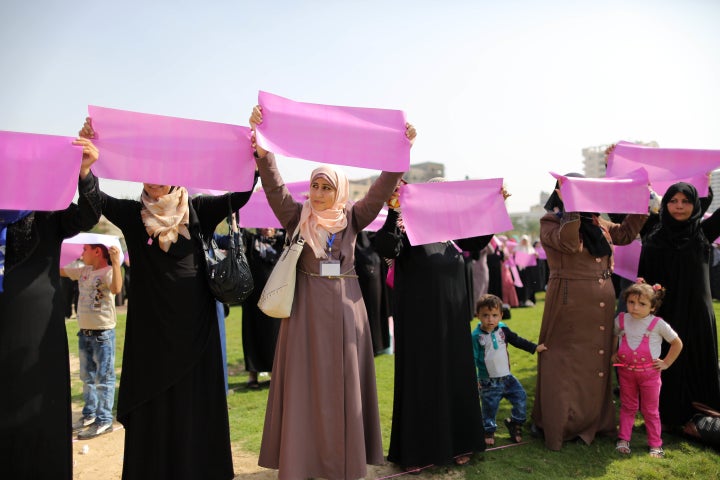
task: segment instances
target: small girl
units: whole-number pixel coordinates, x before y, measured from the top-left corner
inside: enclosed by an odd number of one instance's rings
[[[667,369],[676,360],[682,349],[682,342],[675,331],[662,319],[652,314],[659,308],[665,290],[658,284],[651,286],[639,278],[637,282],[623,292],[623,298],[626,302],[629,315],[621,313],[615,318],[613,363],[618,367],[621,405],[618,440],[615,449],[622,454],[630,454],[630,440],[636,413],[639,409],[644,417],[647,433],[650,457],[663,458],[665,453],[662,448],[661,427],[659,412],[659,397],[661,385],[661,371]],[[669,342],[670,347],[665,357],[660,359],[662,340]]]

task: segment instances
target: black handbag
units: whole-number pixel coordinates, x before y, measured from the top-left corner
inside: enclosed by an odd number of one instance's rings
[[[242,236],[238,231],[237,224],[232,215],[232,208],[228,194],[228,205],[229,211],[227,219],[228,225],[228,243],[224,253],[219,249],[214,237],[208,242],[201,236],[206,260],[208,285],[213,296],[219,301],[226,304],[240,304],[253,292],[254,284],[246,256]]]

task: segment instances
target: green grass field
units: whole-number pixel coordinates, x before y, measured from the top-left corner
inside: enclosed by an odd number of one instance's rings
[[[531,478],[640,479],[696,478],[704,480],[720,478],[720,457],[716,451],[679,437],[664,435],[666,459],[652,459],[647,455],[646,438],[640,416],[637,420],[632,442],[633,454],[629,457],[621,457],[614,451],[615,438],[599,438],[591,445],[569,443],[559,452],[547,451],[541,440],[532,439],[525,430],[525,444],[499,449],[475,456],[468,466],[435,468],[432,472],[438,475],[445,475],[449,468],[453,473],[453,477],[474,480]],[[268,389],[252,390],[245,388],[247,377],[244,366],[241,338],[241,307],[233,307],[226,321],[230,393],[228,400],[232,444],[253,453],[259,452]],[[393,391],[393,355],[383,355],[376,358],[377,384],[384,444],[386,451],[389,444]],[[544,304],[542,293],[535,308],[513,309],[508,325],[521,336],[536,341],[539,331]],[[524,386],[529,396],[528,411],[531,411],[534,396],[536,369],[536,357],[512,347],[510,352],[513,372]],[[125,315],[121,313],[118,317],[116,366],[119,374],[124,340]],[[81,383],[77,375],[73,375],[71,386],[75,411],[82,405]],[[76,322],[68,321],[67,326],[70,351],[77,356]],[[511,445],[502,424],[496,437],[496,447]],[[498,419],[509,416],[509,404],[502,401]],[[715,303],[716,316],[720,319],[720,304]],[[261,377],[261,382],[267,382],[268,377]]]

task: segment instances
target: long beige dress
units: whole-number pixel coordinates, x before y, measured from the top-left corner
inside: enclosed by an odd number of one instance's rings
[[[383,464],[383,455],[372,343],[366,312],[357,277],[330,278],[308,275],[319,273],[319,261],[307,244],[299,257],[295,297],[290,318],[282,320],[276,349],[259,461],[260,466],[279,470],[279,479],[305,479],[311,477],[330,479],[357,479],[366,476],[367,464]],[[377,216],[385,200],[389,198],[402,174],[383,172],[371,187],[365,198],[346,207],[348,227],[336,235],[332,248],[332,258],[341,260],[341,273],[354,275],[354,250],[357,234]],[[268,201],[283,227],[291,234],[299,222],[302,205],[294,201],[278,172],[273,155],[269,154],[257,162]]]
[[[613,321],[615,310],[615,293],[609,273],[613,267],[612,256],[595,257],[583,248],[579,232],[580,222],[578,213],[565,213],[562,219],[550,212],[541,219],[540,238],[546,253],[550,272],[539,342],[549,347],[538,359],[538,370],[536,394],[532,418],[536,425],[544,430],[546,448],[560,450],[563,442],[578,437],[589,445],[598,433],[614,434],[616,426],[611,388],[613,371],[611,365]],[[609,243],[620,245],[630,244],[648,217],[644,215],[628,215],[621,225],[600,219],[601,226]]]

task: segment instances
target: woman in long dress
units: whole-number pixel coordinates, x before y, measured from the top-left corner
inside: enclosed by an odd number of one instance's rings
[[[353,204],[348,201],[349,183],[343,172],[327,166],[319,167],[311,173],[309,199],[298,204],[287,189],[277,168],[273,154],[256,145],[257,164],[269,204],[289,236],[298,226],[305,243],[297,265],[297,281],[291,315],[281,321],[259,460],[261,466],[279,470],[279,480],[315,477],[330,479],[356,479],[365,477],[368,464],[383,464],[383,456],[371,335],[366,312],[354,267],[354,251],[357,234],[375,218],[394,189],[402,173],[382,172],[364,198]],[[256,105],[249,121],[253,128],[262,121],[262,110]],[[411,142],[415,136],[415,129],[408,124],[406,135]],[[340,273],[328,277],[326,268]]]
[[[0,383],[3,392],[0,396],[0,467],[3,478],[37,478],[72,479],[72,440],[68,346],[64,312],[65,306],[59,275],[60,254],[62,241],[94,226],[100,218],[100,202],[97,180],[90,171],[90,167],[97,157],[89,152],[94,148],[81,138],[75,142],[84,148],[78,184],[79,201],[60,211],[0,211],[0,332]]]
[[[200,235],[209,241],[216,227],[228,214],[228,195],[234,212],[249,200],[251,191],[214,196],[200,196],[190,199],[184,187],[144,183],[140,201],[114,198],[101,192],[103,214],[123,232],[133,267],[133,273],[127,317],[121,379],[116,416],[125,428],[123,479],[131,480],[168,478],[230,480],[233,476],[225,386],[216,304],[207,284],[204,253]],[[89,118],[81,131],[81,137],[94,138],[94,132]]]
[[[409,242],[400,213],[397,209],[390,209],[385,225],[376,233],[375,246],[381,256],[395,259],[395,270],[392,312],[394,321],[395,363],[393,415],[388,459],[410,473],[428,465],[467,464],[473,452],[485,451],[484,433],[470,331],[472,291],[468,286],[465,263],[461,250],[472,251],[484,248],[493,235],[413,246]]]
[[[595,213],[565,212],[557,187],[544,207],[549,212],[541,218],[540,239],[545,250],[550,271],[539,341],[549,348],[538,360],[538,371],[535,404],[532,415],[534,426],[543,430],[546,448],[560,450],[563,442],[578,437],[589,445],[597,434],[615,434],[616,427],[614,406],[612,400],[612,372],[611,363],[613,322],[615,310],[615,294],[611,279],[613,267],[613,245],[626,245],[633,241],[647,219],[647,215],[628,215],[620,225],[604,219]]]
[[[671,186],[664,195],[658,224],[653,227],[643,240],[638,273],[649,284],[660,283],[666,290],[666,295],[660,308],[656,314],[664,319],[678,333],[685,347],[671,368],[663,372],[660,399],[660,417],[663,424],[676,431],[690,420],[695,413],[692,402],[700,402],[716,410],[720,409],[720,383],[718,377],[718,357],[716,324],[710,289],[709,267],[712,257],[711,242],[720,236],[720,210],[716,210],[710,218],[703,220],[703,215],[713,196],[700,200],[696,189],[692,185],[682,182]],[[664,344],[663,356],[667,348]]]

